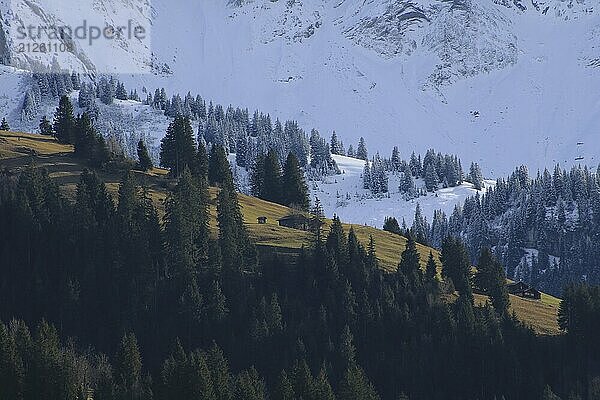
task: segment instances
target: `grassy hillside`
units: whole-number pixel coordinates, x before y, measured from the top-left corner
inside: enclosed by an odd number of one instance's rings
[[[0,132],[0,168],[19,169],[31,165],[46,168],[67,196],[73,198],[79,177],[84,168],[83,164],[73,156],[73,147],[59,144],[54,139],[35,134]],[[253,240],[260,246],[281,250],[281,254],[310,245],[312,238],[311,233],[279,226],[277,220],[291,213],[289,208],[241,194],[239,198],[246,225]],[[559,334],[556,320],[559,299],[544,294],[540,301],[524,299],[511,295],[512,308],[522,321],[530,325],[540,334]],[[344,224],[346,232],[353,227],[359,240],[366,246],[371,235],[374,239],[377,255],[383,268],[389,271],[395,271],[400,260],[400,256],[406,245],[406,238],[367,226]],[[175,183],[166,177],[166,171],[157,168],[147,173],[136,172],[138,180],[148,187],[151,195],[160,213],[164,213],[164,201],[167,195],[167,188]],[[110,192],[116,197],[120,174],[103,172],[99,174],[106,184]],[[211,188],[211,227],[215,235],[217,234],[216,205],[217,188]],[[439,255],[437,251],[418,244],[423,267],[431,250],[439,262]],[[260,215],[267,217],[267,223],[263,225],[258,224],[257,219]],[[476,300],[480,303],[485,303],[485,296],[476,295]],[[324,229],[326,235],[332,221],[327,220]]]
[[[561,333],[557,323],[558,309],[559,299],[544,294],[541,300],[535,300],[518,297],[510,294],[510,304],[511,302],[510,312],[514,311],[520,320],[534,329],[538,334],[547,335],[557,335]],[[481,305],[485,304],[488,300],[487,296],[475,294],[475,303]]]

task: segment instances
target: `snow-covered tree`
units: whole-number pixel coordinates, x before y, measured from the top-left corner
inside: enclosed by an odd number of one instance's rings
[[[361,159],[367,161],[368,159],[368,152],[367,150],[365,141],[363,137],[359,138],[359,143],[356,152],[356,158]]]
[[[469,179],[472,184],[473,184],[475,189],[478,190],[482,190],[483,186],[483,174],[482,174],[480,166],[476,163],[472,162],[470,168]]]

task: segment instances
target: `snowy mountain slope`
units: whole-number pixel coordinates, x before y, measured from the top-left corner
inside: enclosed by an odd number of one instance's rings
[[[297,119],[305,129],[318,128],[324,136],[335,129],[347,145],[364,135],[371,151],[386,153],[396,144],[405,158],[413,150],[422,153],[429,147],[460,155],[464,162],[479,161],[488,177],[505,175],[517,165],[525,162],[533,170],[557,163],[566,164],[582,161],[591,165],[599,163],[600,143],[593,139],[600,126],[600,68],[600,52],[596,45],[600,36],[600,17],[592,2],[581,0],[487,0],[481,1],[459,0],[264,0],[244,1],[206,0],[198,2],[154,0],[151,8],[153,64],[154,74],[121,76],[131,89],[165,87],[169,93],[193,91],[217,102],[262,109],[282,119]],[[115,13],[140,17],[132,2],[103,1],[97,15]],[[133,50],[130,56],[141,63]],[[76,21],[77,9],[70,18]],[[159,137],[163,132],[148,132]]]
[[[410,3],[405,1],[360,2],[348,0],[334,2],[305,0],[290,2],[254,1],[237,8],[224,8],[220,2],[207,1],[194,5],[185,17],[175,9],[155,5],[158,21],[182,18],[183,22],[169,38],[190,35],[190,19],[196,19],[198,41],[182,41],[170,52],[157,51],[168,62],[173,75],[142,80],[139,84],[165,86],[172,91],[198,90],[206,97],[222,102],[260,108],[280,117],[297,119],[307,129],[315,127],[325,134],[335,129],[349,143],[364,135],[371,150],[387,151],[394,144],[400,144],[403,155],[433,147],[458,154],[466,161],[480,161],[489,177],[507,174],[516,165],[527,162],[532,170],[557,163],[570,164],[582,156],[590,164],[597,164],[600,144],[592,138],[600,124],[598,112],[600,97],[593,89],[600,83],[600,71],[588,66],[598,54],[594,47],[598,37],[592,34],[599,24],[598,14],[589,12],[579,2],[569,9],[563,1],[552,2],[554,14],[530,7],[524,11],[488,2],[471,2],[471,14],[455,5],[460,2],[420,1],[405,9],[407,24],[394,43],[394,10]],[[167,37],[153,35],[156,48],[169,46],[160,42]],[[451,37],[447,50],[441,47],[440,38]],[[376,18],[372,29],[367,29],[369,16]],[[413,14],[422,8],[426,18]]]
[[[449,216],[457,205],[462,205],[467,197],[474,196],[477,192],[469,182],[454,188],[445,188],[421,197],[407,201],[399,191],[399,177],[392,174],[389,178],[389,195],[378,197],[372,195],[369,190],[363,189],[363,175],[364,161],[358,159],[336,155],[332,155],[343,174],[329,177],[322,182],[310,182],[311,195],[313,199],[318,197],[328,218],[336,214],[344,221],[381,228],[386,217],[396,217],[401,224],[403,219],[410,228],[414,219],[417,203],[421,207],[423,214],[430,222],[435,210],[442,210]],[[480,194],[484,193],[486,189],[494,186],[496,182],[488,180]],[[419,187],[423,187],[424,183],[418,181]]]
[[[22,72],[11,67],[0,66],[0,111],[1,115],[11,122],[20,120],[20,115],[18,109],[21,105],[24,91],[29,83],[28,74]]]
[[[151,70],[151,37],[148,33],[143,41],[132,37],[127,31],[120,37],[116,37],[112,40],[91,40],[91,26],[102,29],[108,26],[119,27],[134,26],[151,27],[151,9],[149,0],[77,0],[0,0],[0,14],[3,18],[1,24],[7,38],[7,45],[10,50],[10,65],[24,69],[38,69],[40,64],[47,66],[57,65],[64,69],[93,73],[145,72]],[[22,51],[17,44],[46,44],[51,42],[64,44],[61,50],[56,48],[49,54],[44,51]],[[70,38],[68,33],[63,37],[51,36],[61,27],[68,27],[72,29]],[[20,38],[20,26],[28,34],[27,38]],[[80,28],[82,33],[77,33]]]

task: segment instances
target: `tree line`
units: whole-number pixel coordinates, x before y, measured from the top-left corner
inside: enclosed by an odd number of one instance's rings
[[[448,235],[459,236],[464,240],[472,254],[476,254],[483,247],[494,248],[496,257],[505,265],[509,277],[527,282],[545,291],[561,296],[563,288],[569,283],[585,281],[591,284],[600,284],[598,264],[600,257],[600,247],[597,240],[600,236],[600,169],[595,171],[585,166],[574,166],[568,171],[556,166],[552,172],[546,170],[538,172],[535,177],[530,177],[528,169],[521,165],[507,179],[499,179],[494,187],[465,201],[464,205],[455,209],[449,217],[440,211],[435,213],[431,225],[427,227],[427,241],[436,247],[440,246],[443,238]]]

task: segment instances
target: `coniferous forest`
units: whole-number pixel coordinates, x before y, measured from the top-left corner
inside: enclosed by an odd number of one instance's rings
[[[599,0],[182,0],[72,2],[0,0],[0,400],[600,400],[600,143],[598,139],[600,95]]]
[[[380,269],[374,243],[361,244],[353,230],[345,231],[337,217],[327,232],[318,230],[296,260],[260,252],[247,233],[224,148],[214,145],[207,151],[201,141],[196,148],[186,119],[175,119],[163,141],[161,162],[170,164],[176,183],[170,188],[161,217],[150,194],[132,172],[124,170],[115,199],[94,169],[85,169],[72,196],[65,196],[45,170],[30,168],[17,173],[3,170],[0,180],[0,399],[502,399],[532,398],[596,399],[600,394],[600,350],[595,335],[600,323],[600,293],[596,287],[569,286],[561,306],[559,324],[566,334],[555,337],[538,336],[509,313],[503,269],[489,250],[473,256],[459,239],[447,238],[442,242],[440,262],[431,255],[423,272],[415,242],[410,236],[395,273]],[[265,181],[296,182],[300,199],[305,196],[303,178],[294,172],[299,162],[291,153],[283,169],[265,169],[256,187],[266,196],[275,195]],[[218,234],[211,234],[209,224],[209,185],[219,187],[216,200]],[[476,306],[471,287],[472,280],[491,296],[491,305]],[[81,116],[72,128],[73,138],[96,138]],[[80,147],[94,168],[102,142]],[[472,277],[471,258],[478,258],[479,273]],[[265,156],[264,163],[278,164],[275,153]],[[292,203],[305,208],[296,198]]]

